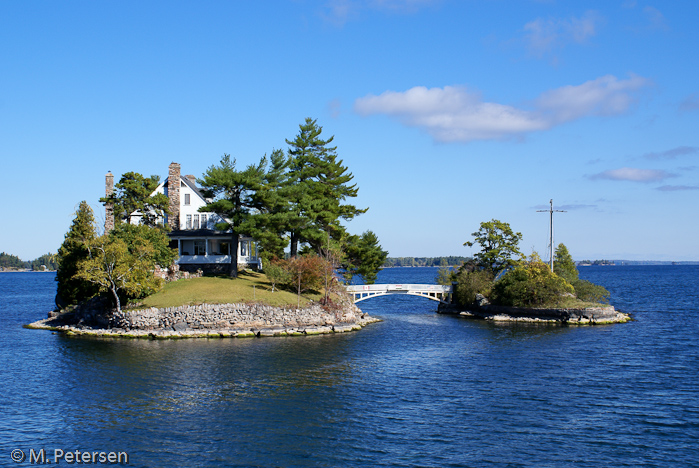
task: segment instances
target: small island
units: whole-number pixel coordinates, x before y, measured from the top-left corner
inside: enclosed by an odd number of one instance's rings
[[[589,325],[627,322],[632,318],[608,304],[609,292],[603,287],[581,279],[575,263],[564,243],[558,245],[549,265],[545,264],[536,252],[527,257],[523,256],[518,247],[522,234],[512,230],[508,223],[494,219],[480,224],[480,229],[472,234],[475,240],[464,244],[469,246],[478,245],[482,249],[455,271],[446,268],[439,271],[438,282],[442,284],[453,284],[454,290],[451,304],[440,304],[439,312],[463,317],[503,322],[526,322]]]
[[[182,174],[179,163],[170,163],[166,180],[127,171],[115,185],[111,171],[105,175],[105,220],[103,234],[98,231],[90,204],[82,201],[58,254],[56,310],[47,318],[27,326],[31,328],[58,330],[70,335],[159,338],[309,335],[353,331],[378,320],[361,313],[341,285],[358,275],[366,283],[373,282],[388,253],[381,248],[377,236],[369,230],[360,235],[350,234],[343,223],[368,210],[346,203],[358,193],[352,174],[337,156],[333,138],[321,139],[322,127],[307,117],[286,151],[276,150],[244,168],[237,167],[236,159],[225,153],[217,164],[211,165],[200,178]]]

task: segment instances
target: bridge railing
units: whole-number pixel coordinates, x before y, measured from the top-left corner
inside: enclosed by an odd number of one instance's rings
[[[418,291],[447,293],[451,293],[453,289],[451,285],[417,284],[373,284],[369,285],[356,285],[346,286],[346,290],[349,292],[378,291]]]
[[[370,285],[356,285],[346,286],[346,291],[352,295],[355,303],[374,297],[385,295],[401,294],[414,295],[441,302],[449,302],[450,297],[453,290],[452,286],[428,284],[374,284]]]

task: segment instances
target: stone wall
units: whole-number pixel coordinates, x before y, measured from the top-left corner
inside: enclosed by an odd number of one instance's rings
[[[78,307],[65,313],[51,312],[48,319],[29,324],[28,328],[60,330],[70,334],[107,337],[178,338],[203,337],[235,337],[305,335],[346,332],[360,329],[367,324],[380,321],[366,315],[357,307],[349,301],[338,310],[327,310],[317,303],[305,308],[277,307],[257,303],[247,304],[206,304],[159,309],[155,308],[124,310],[117,312],[109,309],[108,299],[96,298]]]

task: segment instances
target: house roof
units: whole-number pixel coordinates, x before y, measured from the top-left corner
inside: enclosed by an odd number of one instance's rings
[[[186,177],[182,176],[180,176],[180,180],[187,186],[197,194],[203,201],[207,202],[207,201],[200,189]],[[163,184],[163,187],[168,187],[169,178],[170,177],[166,178]]]

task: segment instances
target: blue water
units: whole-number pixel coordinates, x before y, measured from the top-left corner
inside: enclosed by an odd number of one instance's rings
[[[631,323],[590,327],[485,323],[435,314],[436,302],[414,297],[388,296],[360,302],[362,309],[385,320],[350,334],[279,338],[160,341],[95,340],[71,338],[49,332],[23,329],[21,325],[44,317],[53,305],[54,275],[42,273],[0,273],[0,466],[18,466],[9,459],[12,449],[55,450],[126,451],[132,467],[276,466],[327,467],[345,466],[504,467],[699,466],[699,266],[581,267],[581,277],[606,286],[612,294],[611,303],[635,318]],[[378,282],[417,283],[432,282],[438,270],[431,268],[383,269]]]

